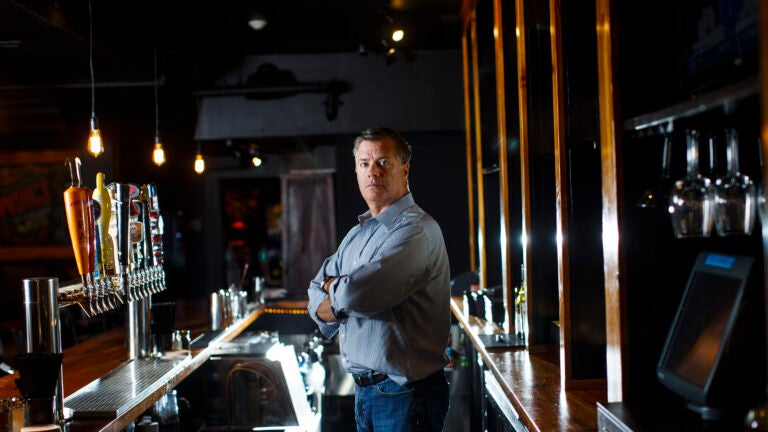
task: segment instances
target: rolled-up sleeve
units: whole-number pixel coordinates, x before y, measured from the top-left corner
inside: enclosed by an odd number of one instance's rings
[[[310,316],[317,324],[320,331],[327,338],[332,337],[339,329],[339,322],[326,322],[317,317],[317,311],[321,303],[329,297],[322,289],[322,281],[327,274],[326,267],[329,263],[330,258],[327,258],[320,270],[312,280],[309,285],[308,292],[308,304],[307,308]]]

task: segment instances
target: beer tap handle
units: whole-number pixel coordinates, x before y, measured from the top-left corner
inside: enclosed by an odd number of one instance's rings
[[[119,275],[119,287],[130,302],[136,299],[130,288],[129,277],[130,279],[130,257],[131,253],[130,230],[130,184],[115,183],[115,196],[114,205],[115,205],[117,248],[115,251],[117,259],[116,261]]]
[[[148,206],[149,220],[149,231],[151,240],[152,258],[152,266],[163,265],[163,247],[162,243],[163,227],[163,221],[160,213],[159,202],[157,191],[157,185],[150,183],[145,185]]]
[[[111,200],[109,192],[104,185],[104,173],[99,171],[96,175],[96,185],[92,193],[93,199],[96,245],[96,268],[98,272],[101,292],[105,302],[109,309],[114,309],[117,305],[118,296],[116,295],[112,281],[112,276],[116,274],[115,269],[112,242],[109,233],[109,229],[112,209],[111,208]]]
[[[74,158],[68,158],[65,162],[70,172],[71,184],[63,193],[65,209],[70,237],[78,268],[83,283],[82,294],[89,299],[89,310],[91,314],[95,314],[96,310],[93,305],[88,278],[89,274],[92,270],[92,263],[90,259],[91,238],[92,234],[89,230],[91,229],[90,221],[91,215],[91,198],[87,189],[81,187],[79,172],[80,160],[78,156]]]

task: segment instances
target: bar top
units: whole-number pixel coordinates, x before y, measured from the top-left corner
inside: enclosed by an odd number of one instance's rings
[[[452,311],[508,399],[510,404],[525,427],[530,431],[598,431],[597,416],[597,402],[606,402],[606,393],[604,388],[574,390],[564,389],[560,377],[560,370],[557,364],[557,352],[543,351],[534,353],[523,347],[486,348],[481,336],[498,332],[496,326],[476,317],[465,315],[463,309],[463,300],[461,296],[453,296],[451,302]]]
[[[147,394],[142,394],[133,402],[128,410],[117,415],[83,419],[77,418],[67,424],[70,432],[119,432],[148,409],[162,396],[207,361],[211,353],[222,343],[230,341],[251,325],[264,312],[264,306],[250,308],[247,315],[224,329],[208,347],[193,349],[190,358],[161,378],[161,382],[157,382]],[[127,363],[127,352],[123,327],[112,329],[64,350],[63,363],[63,386],[65,399],[85,386]],[[175,328],[190,329],[192,339],[208,331],[207,298],[181,300],[176,302]],[[18,378],[17,373],[0,378],[0,397],[6,398],[20,395],[13,380]]]

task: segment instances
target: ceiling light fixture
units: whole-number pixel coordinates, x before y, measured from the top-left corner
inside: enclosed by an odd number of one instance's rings
[[[197,150],[196,157],[194,163],[194,171],[198,174],[202,174],[205,170],[205,162],[202,155],[200,142],[198,142],[197,145]]]
[[[154,44],[154,85],[155,119],[155,141],[153,153],[153,161],[157,166],[161,166],[166,162],[166,158],[164,149],[160,139],[159,126],[159,114],[158,91],[158,83],[157,50],[157,44],[155,39]]]
[[[390,10],[386,9],[381,11],[382,17],[384,21],[385,35],[388,31],[390,40],[396,43],[400,42],[404,39],[405,35],[405,30],[400,26],[396,24],[396,19],[392,15]]]
[[[401,28],[396,28],[392,33],[391,38],[394,42],[398,42],[402,41],[405,35],[404,30],[400,29]]]
[[[97,157],[104,152],[104,148],[101,134],[95,112],[95,78],[94,71],[93,48],[93,32],[92,1],[89,0],[88,4],[89,10],[89,61],[91,80],[91,95],[92,109],[90,123],[90,131],[88,141],[88,151],[95,157]]]
[[[256,31],[262,30],[268,23],[267,19],[261,10],[254,10],[251,14],[249,18],[248,23],[249,27]]]
[[[251,157],[251,162],[253,166],[257,168],[261,166],[264,160],[260,157],[257,145],[255,144],[250,144],[249,149],[249,154]]]

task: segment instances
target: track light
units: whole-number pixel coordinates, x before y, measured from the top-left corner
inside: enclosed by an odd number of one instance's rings
[[[248,25],[255,31],[262,30],[268,23],[266,17],[261,10],[254,10],[251,14],[248,21]]]
[[[399,42],[402,41],[405,35],[404,30],[398,28],[393,31],[391,35],[391,39],[395,42]]]
[[[248,153],[251,157],[251,164],[255,167],[257,168],[261,166],[263,162],[262,158],[259,155],[258,149],[256,144],[250,144],[248,151]]]

